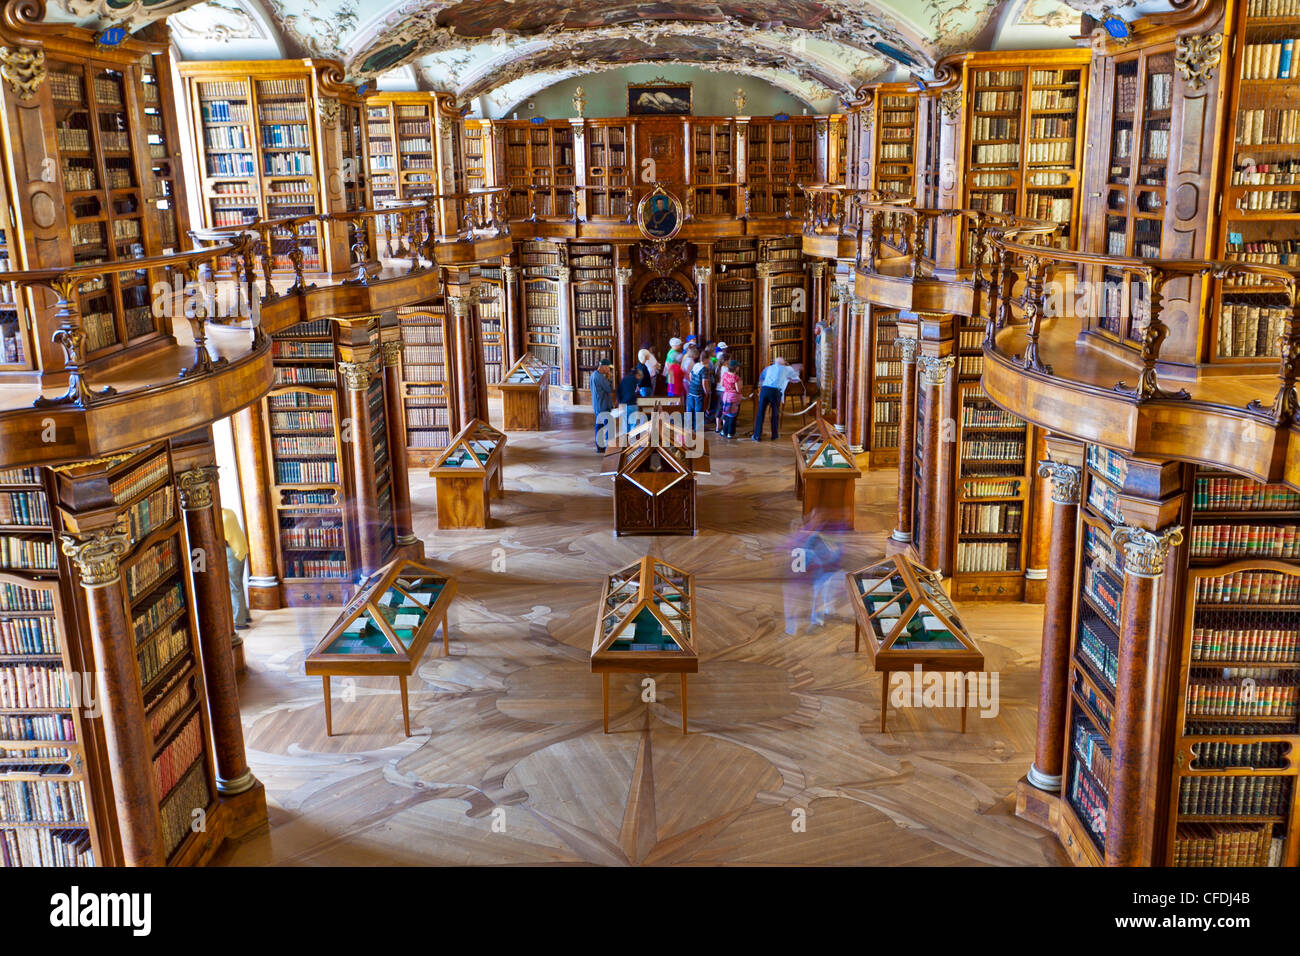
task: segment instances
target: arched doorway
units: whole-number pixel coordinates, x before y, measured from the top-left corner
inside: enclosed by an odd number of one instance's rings
[[[695,324],[694,291],[689,280],[677,273],[666,276],[649,276],[635,293],[632,321],[632,351],[633,357],[646,342],[662,362],[667,350],[669,340],[674,337],[685,338]]]

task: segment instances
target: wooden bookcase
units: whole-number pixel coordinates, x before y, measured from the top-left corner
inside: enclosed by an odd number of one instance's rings
[[[523,274],[524,350],[533,354],[552,369],[550,385],[560,385],[562,369],[561,348],[561,310],[559,274],[565,260],[563,246],[541,241],[529,241],[520,245]]]
[[[185,62],[178,67],[185,81],[193,125],[192,136],[199,158],[204,225],[211,228],[235,226],[260,218],[274,219],[345,211],[366,206],[367,145],[360,121],[361,104],[355,88],[336,81],[342,67],[328,60],[285,60],[281,61]],[[315,221],[302,225],[297,236],[305,272],[338,273],[349,269],[352,251],[343,230],[326,231]],[[293,271],[288,253],[294,237],[286,227],[272,232],[275,271]]]
[[[697,215],[720,216],[737,214],[735,191],[725,185],[735,182],[737,177],[736,148],[737,139],[735,121],[729,118],[701,118],[691,120],[688,128],[689,144],[691,159],[689,169],[690,181],[694,186],[694,210]],[[716,188],[707,188],[714,184],[718,184]]]
[[[497,384],[502,378],[507,365],[505,351],[505,304],[506,292],[503,285],[501,265],[482,265],[478,270],[483,292],[478,304],[478,311],[481,331],[485,385]]]
[[[1228,157],[1223,169],[1222,212],[1216,244],[1219,257],[1255,263],[1295,267],[1300,263],[1300,104],[1300,65],[1294,48],[1300,36],[1300,7],[1282,0],[1257,0],[1239,5],[1236,22],[1235,55],[1226,68],[1234,80],[1222,139],[1227,142]],[[1214,360],[1237,361],[1276,357],[1278,337],[1287,305],[1282,289],[1236,281],[1217,288],[1213,310],[1216,320],[1208,354]]]
[[[465,118],[462,123],[462,153],[464,161],[464,185],[468,191],[496,186],[494,142],[494,126],[491,120]]]
[[[807,362],[806,345],[810,325],[809,312],[810,302],[807,275],[804,269],[801,239],[775,239],[767,242],[760,249],[761,257],[771,267],[769,305],[765,319],[766,355],[762,363],[764,368],[778,357],[784,357],[790,365]]]
[[[609,244],[572,244],[569,248],[574,329],[573,337],[575,353],[573,366],[577,371],[575,387],[589,391],[589,377],[603,357],[613,357],[615,353],[614,302],[614,247]]]
[[[525,121],[506,120],[495,123],[502,132],[504,185],[509,187],[507,202],[510,219],[526,219],[535,214],[542,218],[573,219],[575,207],[576,162],[573,127],[568,120]]]
[[[915,155],[918,124],[918,93],[907,84],[883,84],[876,87],[874,147],[874,189],[887,196],[915,196],[916,159]]]
[[[451,435],[459,429],[453,427],[454,408],[451,400],[454,371],[449,358],[445,311],[441,303],[427,303],[421,306],[399,308],[398,317],[403,348],[401,366],[403,407],[408,459],[412,466],[429,466],[447,446]]]
[[[727,343],[729,358],[739,362],[742,383],[751,389],[757,378],[755,369],[758,249],[756,239],[724,239],[715,244],[713,253],[714,275],[714,332],[716,338]]]
[[[585,125],[586,155],[586,211],[588,219],[602,219],[625,220],[630,210],[631,188],[636,167],[634,154],[635,142],[629,123],[625,120],[586,120]]]
[[[745,182],[752,186],[750,213],[759,216],[785,216],[788,210],[792,217],[802,216],[802,197],[797,184],[813,182],[815,172],[814,149],[814,118],[809,116],[791,117],[778,115],[773,117],[751,118],[746,125],[746,153]]]
[[[887,467],[897,465],[903,381],[902,355],[896,343],[898,336],[898,311],[873,305],[869,308],[871,363],[872,373],[870,379],[857,385],[863,397],[871,403],[868,447],[870,467]]]
[[[1201,467],[1196,472],[1191,508],[1190,559],[1180,660],[1167,862],[1173,865],[1296,866],[1300,861],[1300,803],[1295,792],[1300,744],[1300,550],[1294,535],[1300,528],[1300,493],[1281,485],[1267,485]]]
[[[394,482],[406,482],[407,475],[394,473],[388,438],[388,416],[403,411],[389,408],[381,372],[372,368],[357,406],[351,404],[348,381],[337,371],[341,362],[349,361],[343,350],[360,348],[372,355],[378,352],[378,325],[361,333],[370,343],[348,341],[353,327],[326,319],[298,324],[273,336],[274,385],[264,400],[266,467],[276,551],[276,565],[285,606],[340,605],[347,597],[359,573],[365,570],[366,541],[372,541],[371,566],[390,558],[397,548],[394,507]],[[357,461],[366,461],[367,483],[359,487]],[[403,338],[407,332],[405,316],[399,316]]]
[[[44,469],[27,468],[0,472],[0,636],[0,804],[9,809],[0,825],[0,866],[92,866],[104,861],[91,782],[87,779],[94,765],[88,728],[83,725],[83,710],[71,696],[67,676],[79,671],[79,659],[59,582],[54,527]],[[27,809],[29,805],[55,807],[56,813],[46,814]]]
[[[2,188],[0,259],[8,270],[54,268],[140,258],[174,250],[188,225],[173,101],[170,95],[170,62],[164,45],[132,39],[113,49],[96,47],[91,31],[70,27],[44,44],[40,81],[25,94],[15,82],[0,89],[6,109],[1,112],[9,179]],[[86,337],[85,360],[90,369],[117,364],[171,342],[170,318],[153,315],[152,284],[165,278],[160,270],[141,271],[83,281],[75,295]],[[62,375],[64,355],[51,339],[57,323],[49,296],[18,293],[9,285],[0,290],[0,381]]]
[[[376,199],[416,199],[439,194],[452,194],[464,191],[467,183],[466,151],[467,143],[463,113],[455,108],[453,95],[441,92],[389,92],[369,95],[365,101],[369,138],[369,167],[383,179],[375,182]],[[459,226],[455,202],[439,203],[437,228],[440,234],[452,234]],[[484,143],[481,126],[476,128],[479,148],[477,178],[486,176],[481,149]]]

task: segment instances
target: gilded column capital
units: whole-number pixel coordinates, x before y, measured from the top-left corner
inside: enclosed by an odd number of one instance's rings
[[[826,263],[822,261],[815,261],[810,266],[810,272],[812,277],[816,279],[823,279],[826,271]]]
[[[712,275],[712,269],[711,265],[696,265],[693,270],[693,275],[697,285],[706,283]]]
[[[619,267],[615,269],[615,277],[618,284],[624,286],[631,283],[633,271],[631,267]]]
[[[470,300],[468,296],[454,295],[449,295],[446,297],[447,309],[455,319],[463,319],[469,316]]]
[[[30,100],[46,77],[45,54],[43,49],[19,46],[17,47],[0,47],[0,75],[20,100]]]
[[[343,379],[347,391],[365,391],[369,387],[373,371],[372,367],[369,361],[363,362],[338,362],[338,370]]]
[[[913,337],[901,336],[894,340],[893,344],[898,347],[900,354],[901,361],[905,364],[913,364],[917,361],[917,357],[919,348],[919,340]]]
[[[503,265],[501,268],[502,278],[504,282],[509,283],[515,282],[519,273],[519,268],[512,265]]]
[[[212,466],[196,467],[180,473],[176,477],[176,488],[182,511],[200,511],[210,509],[213,504],[213,487],[218,478],[218,469]]]
[[[60,533],[60,544],[63,554],[71,559],[78,571],[82,586],[87,589],[111,587],[120,580],[120,559],[129,548],[130,543],[126,528],[125,518],[120,518],[114,528],[100,530],[85,534]]]
[[[397,366],[400,362],[402,354],[403,344],[400,340],[381,342],[383,364],[388,367]]]
[[[1157,578],[1164,574],[1167,555],[1170,549],[1182,543],[1183,539],[1182,526],[1175,526],[1160,532],[1152,532],[1142,528],[1120,525],[1111,532],[1111,539],[1114,544],[1123,548],[1125,561],[1124,574],[1142,578]]]
[[[756,274],[761,279],[768,279],[774,274],[774,265],[769,262],[759,262],[756,267]]]
[[[558,266],[557,273],[557,278],[560,283],[569,283],[571,280],[571,271],[570,267],[566,265]]]
[[[922,384],[928,387],[937,387],[942,386],[946,383],[949,371],[955,366],[955,357],[951,356],[942,357],[926,355],[921,355],[918,360],[922,379]]]
[[[1051,499],[1056,504],[1076,505],[1080,503],[1081,468],[1048,459],[1038,463],[1037,472],[1039,476],[1050,480],[1052,484]]]

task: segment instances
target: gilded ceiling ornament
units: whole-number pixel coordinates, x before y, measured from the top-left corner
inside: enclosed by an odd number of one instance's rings
[[[735,115],[744,115],[744,110],[747,100],[743,87],[738,87],[736,91],[734,101]]]
[[[961,114],[963,99],[961,87],[942,92],[939,96],[939,107],[944,118],[951,122],[955,122]]]
[[[332,129],[337,127],[341,104],[337,98],[323,97],[317,100],[317,109],[325,128]]]
[[[111,23],[123,25],[128,31],[134,31],[151,22],[159,20],[198,4],[202,0],[155,0],[151,2],[144,0],[134,0],[124,3],[119,0],[60,0],[60,6],[79,21],[94,21],[100,28]]]
[[[21,100],[31,99],[46,76],[44,49],[34,49],[26,47],[0,47],[0,75],[17,96]]]
[[[573,104],[577,117],[583,118],[586,104],[586,97],[582,85],[576,87],[573,97]]]
[[[1178,37],[1176,41],[1175,67],[1192,90],[1200,90],[1213,76],[1213,68],[1220,63],[1222,57],[1223,35],[1218,33],[1208,33],[1200,35]]]

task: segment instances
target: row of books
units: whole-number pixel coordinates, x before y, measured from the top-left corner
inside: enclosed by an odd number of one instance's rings
[[[73,703],[62,664],[35,662],[13,662],[0,667],[0,709],[43,709],[72,707]]]
[[[1002,112],[1020,110],[1021,98],[1020,91],[984,91],[975,93],[973,101],[975,111]]]
[[[336,385],[336,370],[332,368],[324,368],[309,366],[275,366],[273,370],[275,385],[290,385],[294,384],[311,385]]]
[[[1297,43],[1297,38],[1283,38],[1264,43],[1250,43],[1245,45],[1241,77],[1244,79],[1291,79],[1293,71],[1293,60]]]
[[[149,709],[148,718],[151,739],[156,742],[170,724],[173,718],[195,699],[195,681],[189,679],[190,675],[185,670],[181,670],[171,676],[167,684],[160,689]]]
[[[338,451],[333,436],[278,436],[273,436],[273,443],[274,453],[279,457],[310,456],[335,456]]]
[[[1031,139],[1073,138],[1075,133],[1076,121],[1073,117],[1057,116],[1039,116],[1031,118],[1029,133]]]
[[[1253,741],[1246,743],[1235,743],[1227,741],[1201,741],[1193,745],[1195,756],[1194,768],[1199,769],[1215,769],[1238,768],[1268,769],[1285,768],[1290,744],[1273,741]]]
[[[1085,617],[1081,619],[1077,642],[1078,651],[1094,668],[1111,690],[1116,686],[1118,677],[1118,649],[1114,641],[1114,636],[1093,617]]]
[[[189,632],[187,626],[182,622],[177,622],[165,633],[156,635],[146,640],[137,650],[137,658],[141,687],[145,688],[175,660],[184,654],[190,647]]]
[[[1231,181],[1233,185],[1253,186],[1274,185],[1300,185],[1300,161],[1293,160],[1278,163],[1256,164],[1245,165],[1233,171]]]
[[[1245,824],[1182,824],[1177,829],[1174,842],[1173,865],[1177,867],[1254,867],[1268,865],[1269,853],[1272,843],[1272,824],[1262,827]]]
[[[91,867],[95,865],[91,841],[88,829],[53,829],[25,827],[14,829],[0,829],[0,865],[18,867]]]
[[[203,737],[200,716],[196,713],[186,723],[182,729],[154,759],[152,767],[155,791],[161,798],[169,794],[185,773],[203,752]]]
[[[251,153],[210,153],[207,157],[208,175],[213,176],[246,176],[251,177],[256,175],[256,167]]]
[[[321,550],[341,550],[344,546],[343,528],[339,526],[300,525],[291,525],[281,527],[281,546],[294,549]]]
[[[1243,478],[1197,476],[1193,498],[1193,507],[1197,512],[1230,511],[1246,510],[1253,511],[1289,511],[1300,510],[1300,493],[1281,483],[1266,484]]]
[[[1026,215],[1032,218],[1068,223],[1071,219],[1073,208],[1073,198],[1069,196],[1063,196],[1032,192],[1027,196]]]
[[[168,457],[164,454],[157,454],[147,461],[110,481],[110,491],[116,503],[121,504],[137,495],[145,489],[157,483],[169,474]]]
[[[293,490],[286,490],[281,492],[281,499],[283,506],[292,507],[322,505],[336,505],[335,492],[328,490],[315,490],[311,491]]]
[[[1237,200],[1236,207],[1239,211],[1264,211],[1289,213],[1300,210],[1300,193],[1288,191],[1264,190],[1249,190]]]
[[[178,538],[173,534],[154,544],[135,560],[126,570],[125,576],[128,599],[132,602],[177,569],[179,556]]]
[[[976,141],[1011,139],[1019,139],[1019,122],[1017,118],[1005,117],[975,116],[972,121],[972,138]],[[1043,119],[1036,122],[1044,122]]]
[[[1300,0],[1247,0],[1246,9],[1248,18],[1272,18],[1300,16]]]
[[[21,525],[50,525],[51,520],[46,495],[38,490],[25,492],[0,492],[0,524]]]
[[[1005,144],[978,144],[973,147],[971,161],[973,165],[984,166],[1013,166],[1019,163],[1021,145],[1017,143]]]
[[[179,581],[164,592],[143,611],[135,615],[132,622],[132,631],[136,644],[141,643],[144,639],[153,634],[164,621],[169,619],[185,606],[183,585]]]
[[[1029,106],[1032,111],[1059,111],[1065,113],[1076,113],[1078,108],[1078,94],[1076,90],[1035,89],[1030,92]]]
[[[16,655],[29,654],[40,655],[60,653],[60,642],[57,629],[53,618],[46,616],[33,616],[16,618],[0,619],[0,655]]]
[[[1259,145],[1290,144],[1300,143],[1300,111],[1294,108],[1238,109],[1236,137],[1237,144],[1242,146]]]
[[[41,714],[37,715],[0,715],[0,740],[76,741],[75,724],[70,714]]]
[[[1295,715],[1300,697],[1300,687],[1293,683],[1282,683],[1286,678],[1254,678],[1249,672],[1269,670],[1254,668],[1232,668],[1232,672],[1242,672],[1240,676],[1217,678],[1196,677],[1188,682],[1187,691],[1186,712],[1189,717],[1286,717]]]
[[[1112,774],[1112,756],[1111,749],[1104,736],[1083,719],[1075,718],[1073,747],[1076,755],[1093,776],[1104,792],[1108,793]]]
[[[1023,461],[1025,450],[1025,443],[1024,439],[1002,440],[976,439],[964,439],[961,444],[961,454],[963,459],[974,459],[1004,461]]]
[[[1019,568],[1019,543],[1011,541],[982,542],[959,542],[957,546],[956,571],[960,573],[1014,571]]]
[[[197,761],[191,770],[163,803],[160,809],[160,820],[165,849],[168,856],[175,852],[193,830],[197,819],[195,811],[209,807],[210,795],[206,766],[203,761]]]
[[[1024,428],[1026,423],[1005,411],[989,403],[964,403],[961,412],[961,423],[963,427],[975,428],[982,427],[997,427]]]
[[[247,131],[243,126],[231,126],[217,126],[205,128],[204,135],[207,148],[212,149],[252,149],[247,136]]]
[[[38,781],[0,780],[0,822],[55,822],[60,823],[85,821],[87,817],[83,786],[80,780],[42,780]],[[53,768],[65,774],[72,773],[67,766]]]
[[[276,461],[274,469],[276,484],[310,484],[315,483],[332,484],[337,482],[337,462],[332,460],[320,461]]]
[[[960,517],[960,531],[964,534],[978,533],[993,534],[1013,534],[1022,531],[1023,505],[1019,503],[1000,503],[996,504],[962,505]]]
[[[290,175],[313,175],[314,169],[311,153],[305,152],[278,153],[263,156],[264,174],[277,176]]]
[[[1238,572],[1222,576],[1196,579],[1195,596],[1198,603],[1215,603],[1300,604],[1300,576],[1268,571]]]
[[[1293,628],[1221,628],[1198,625],[1193,627],[1191,635],[1191,661],[1286,663],[1300,661],[1300,632]]]
[[[57,71],[49,71],[48,76],[52,97],[57,100],[84,105],[85,100],[83,79],[79,75]]]
[[[285,556],[285,573],[288,578],[342,578],[347,576],[348,570],[347,562],[341,557],[337,558],[306,558],[295,556]]]
[[[1185,815],[1208,816],[1267,816],[1284,815],[1290,810],[1291,778],[1275,776],[1220,776],[1185,776],[1181,778],[1179,797],[1179,813]]]
[[[1289,558],[1300,556],[1300,538],[1297,534],[1297,525],[1214,524],[1193,527],[1191,535],[1191,554],[1197,558],[1218,558],[1243,556]]]
[[[320,429],[333,429],[334,418],[332,412],[273,412],[270,417],[271,428],[276,431],[286,431]]]
[[[200,99],[201,117],[205,123],[215,122],[224,123],[246,123],[251,119],[247,101],[232,101],[228,99]],[[245,95],[241,89],[238,95]]]
[[[1106,832],[1108,799],[1093,780],[1076,770],[1072,775],[1069,794],[1070,800],[1080,819],[1089,829],[1099,844],[1104,844]]]
[[[1106,616],[1112,625],[1118,626],[1118,610],[1122,594],[1122,587],[1114,577],[1101,568],[1094,565],[1085,569],[1083,585],[1084,593]]]
[[[1074,143],[1070,141],[1050,141],[1046,142],[1030,141],[1025,148],[1025,159],[1027,163],[1042,165],[1057,165],[1068,166],[1073,164],[1074,158]]]
[[[912,144],[882,143],[880,150],[881,161],[908,162],[912,161]]]
[[[52,542],[14,537],[0,537],[0,568],[23,570],[55,570],[57,566],[56,548]]]

